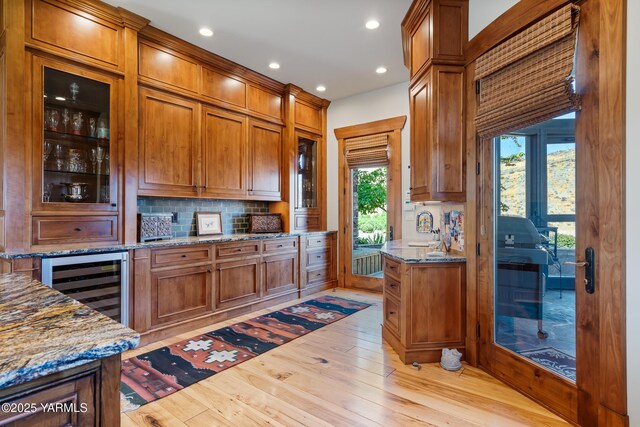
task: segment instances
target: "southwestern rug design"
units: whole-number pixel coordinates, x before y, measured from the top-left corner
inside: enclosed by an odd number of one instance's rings
[[[538,349],[525,351],[520,351],[519,354],[571,380],[576,381],[576,358],[552,347]]]
[[[365,303],[326,295],[305,302],[225,327],[122,361],[121,366],[121,400],[123,412],[133,410],[145,404],[169,395],[233,366],[248,360],[301,336],[344,318],[370,306]]]

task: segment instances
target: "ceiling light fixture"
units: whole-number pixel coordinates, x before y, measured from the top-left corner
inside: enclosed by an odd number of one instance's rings
[[[280,64],[276,62],[272,62],[269,64],[269,68],[274,69],[278,69],[280,68]]]
[[[58,96],[54,98],[57,100],[60,101],[66,101],[66,98],[59,96]]]
[[[204,27],[200,29],[199,32],[202,36],[209,37],[213,36],[213,32],[211,29]]]
[[[372,29],[377,29],[380,25],[379,21],[375,20],[368,20],[365,25],[367,29],[374,30]]]
[[[326,87],[322,85],[320,85],[316,87],[316,89],[318,92],[322,92],[326,91]]]
[[[379,67],[376,69],[376,73],[381,74],[383,74],[387,72],[387,68],[383,67]]]

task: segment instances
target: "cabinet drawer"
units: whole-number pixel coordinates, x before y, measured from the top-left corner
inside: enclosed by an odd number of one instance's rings
[[[33,234],[32,243],[36,245],[41,244],[53,244],[64,243],[106,241],[115,241],[118,239],[117,234],[117,216],[89,216],[85,217],[69,216],[61,216],[57,217],[33,217]]]
[[[279,252],[292,251],[297,249],[297,238],[292,238],[288,239],[270,239],[262,242],[263,244],[263,253],[275,253]]]
[[[396,335],[400,336],[400,316],[399,312],[400,306],[399,302],[394,298],[390,296],[385,295],[384,300],[384,319],[383,319],[385,327]]]
[[[296,230],[303,230],[301,231],[310,230],[320,230],[320,217],[317,215],[298,214],[295,215],[294,224]]]
[[[221,244],[216,245],[216,259],[221,259],[237,257],[241,256],[254,255],[260,255],[260,241],[250,241],[248,242]]]
[[[167,266],[182,265],[201,262],[212,261],[212,246],[194,246],[192,247],[179,247],[163,249],[156,249],[151,251],[151,267],[154,268]]]
[[[310,251],[307,252],[307,258],[306,265],[309,266],[329,264],[331,261],[331,252],[329,248],[325,248],[325,249]]]
[[[399,299],[401,298],[401,282],[392,277],[388,275],[384,277],[384,292],[389,295],[393,295]]]
[[[21,426],[93,426],[98,424],[96,409],[94,405],[96,398],[96,377],[95,372],[88,375],[59,384],[47,387],[6,402],[10,405],[27,408],[34,405],[38,410],[44,405],[64,404],[68,409],[49,412],[40,410],[20,413],[7,411],[0,411],[0,425]],[[77,412],[70,410],[73,406],[77,407]],[[85,411],[81,411],[84,407]]]
[[[328,265],[319,268],[307,270],[307,285],[326,282],[331,278],[330,266]]]
[[[387,276],[387,275],[392,276],[397,279],[399,280],[400,276],[400,263],[391,260],[387,258],[385,258],[384,265],[384,275]]]
[[[327,236],[321,235],[319,236],[311,236],[307,237],[307,242],[306,247],[309,248],[318,248],[327,246],[329,239]]]

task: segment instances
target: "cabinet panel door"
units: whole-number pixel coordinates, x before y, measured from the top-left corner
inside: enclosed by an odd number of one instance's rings
[[[212,284],[211,267],[205,264],[204,266],[192,267],[155,272],[151,272],[151,326],[185,319],[212,311],[211,294]]]
[[[433,28],[432,24],[433,18],[431,5],[429,5],[425,12],[424,17],[411,36],[411,77],[415,76],[418,72],[426,63],[428,61],[432,59],[433,46],[433,42],[432,38],[433,34],[432,30]]]
[[[426,75],[412,86],[410,90],[410,109],[411,113],[410,136],[411,141],[410,148],[410,196],[412,201],[419,201],[428,200],[430,196],[430,190],[431,156],[432,151],[431,144],[431,78],[430,80],[431,71],[428,71]]]
[[[99,398],[96,393],[97,384],[95,371],[90,374],[55,385],[43,388],[31,393],[24,394],[18,398],[6,401],[11,405],[28,408],[35,405],[38,411],[15,412],[5,411],[0,412],[0,425],[4,426],[8,425],[13,427],[44,426],[94,426],[99,424],[94,402]],[[66,406],[60,410],[50,411],[42,411],[42,406],[61,404]],[[76,411],[71,410],[75,405]]]
[[[434,118],[435,139],[433,145],[433,166],[431,190],[432,199],[446,201],[465,201],[465,168],[464,107],[464,72],[462,67],[434,67],[432,71],[433,79],[433,105],[438,107]]]
[[[264,290],[266,295],[272,295],[291,290],[297,289],[298,265],[298,254],[294,253],[264,257],[264,270],[263,274],[264,282]]]
[[[216,270],[216,309],[222,309],[236,306],[259,299],[261,295],[260,290],[260,259],[257,257],[251,259],[218,263]]]
[[[267,200],[281,200],[281,179],[282,157],[282,127],[252,120],[249,126],[249,140],[250,178],[249,195],[256,199]]]
[[[139,176],[139,193],[149,195],[183,195],[192,196],[197,194],[196,161],[198,157],[199,107],[197,103],[180,98],[145,89],[140,89],[140,126],[139,155],[140,159]]]
[[[437,266],[413,266],[410,271],[411,279],[411,284],[409,307],[410,312],[408,317],[412,321],[406,326],[410,329],[407,346],[418,344],[437,344],[464,345],[465,339],[465,264],[459,264],[445,265],[441,264]]]
[[[247,195],[246,180],[247,120],[245,116],[208,108],[203,112],[203,137],[202,156],[204,193],[213,197],[219,196],[242,197]]]

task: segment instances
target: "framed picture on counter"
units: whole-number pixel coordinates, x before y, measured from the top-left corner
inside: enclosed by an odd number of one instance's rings
[[[195,212],[196,222],[196,227],[197,235],[200,236],[222,234],[222,221],[221,212]]]

